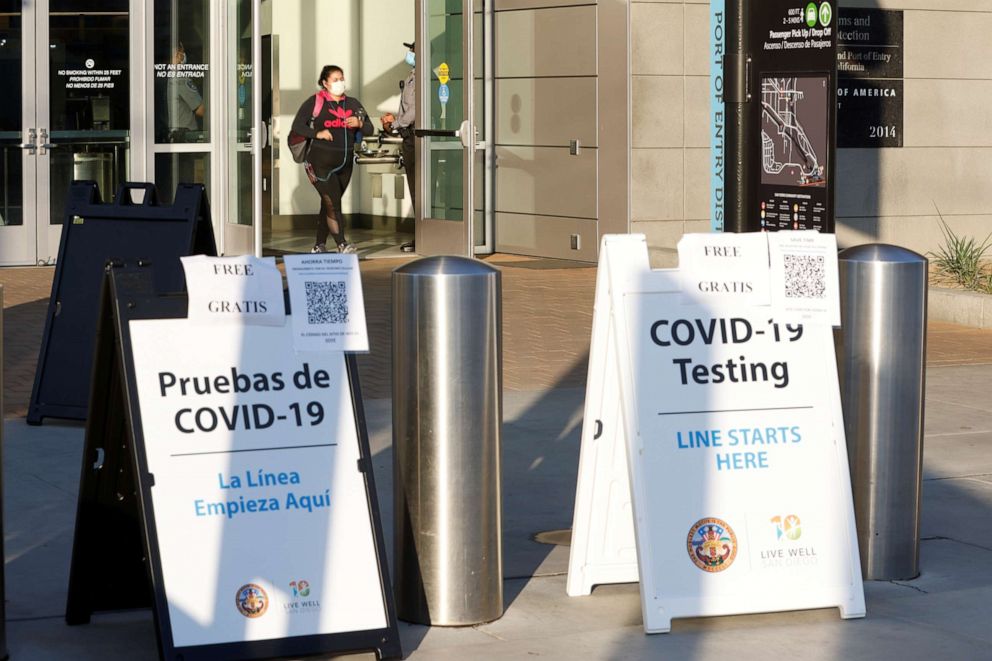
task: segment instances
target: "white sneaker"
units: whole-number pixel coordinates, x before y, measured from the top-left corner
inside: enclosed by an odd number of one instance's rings
[[[327,253],[326,248],[324,244],[317,244],[311,249],[311,254],[320,253]]]
[[[342,254],[350,254],[355,253],[358,251],[353,244],[346,242],[337,245],[337,251]]]

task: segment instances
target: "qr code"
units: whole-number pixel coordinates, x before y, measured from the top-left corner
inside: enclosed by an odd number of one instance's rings
[[[305,281],[305,288],[308,322],[310,324],[346,323],[348,319],[348,302],[346,285],[344,281],[327,282],[315,281]]]
[[[805,255],[785,254],[784,258],[785,276],[785,297],[790,298],[816,298],[821,299],[826,297],[825,268],[825,260],[823,255]]]

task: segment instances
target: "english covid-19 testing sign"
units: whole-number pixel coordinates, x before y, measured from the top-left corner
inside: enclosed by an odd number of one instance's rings
[[[573,538],[581,540],[604,540],[609,525],[622,527],[633,513],[645,630],[650,633],[669,631],[672,618],[838,607],[843,618],[864,616],[864,600],[831,327],[828,321],[803,325],[777,319],[771,306],[747,297],[719,297],[685,286],[694,281],[675,271],[651,271],[643,235],[604,238],[594,322],[593,347],[586,408],[603,419],[585,421]],[[630,571],[618,549],[610,557],[573,549],[569,575],[570,594],[588,594],[589,576],[623,579]],[[589,429],[613,430],[605,442],[625,444],[630,487],[628,505],[623,490],[598,487],[616,471],[590,459],[615,455]],[[760,235],[740,235],[741,246],[719,246],[724,254],[743,254],[749,243],[765,239]],[[768,258],[759,267],[747,267],[739,279],[768,279]],[[618,392],[621,421],[609,419],[615,409],[599,397]],[[785,284],[772,279],[772,291]]]

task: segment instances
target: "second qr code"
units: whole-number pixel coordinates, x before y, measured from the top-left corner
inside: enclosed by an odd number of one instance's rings
[[[346,282],[342,281],[329,282],[315,281],[305,281],[305,288],[308,323],[312,325],[322,324],[347,323],[348,319],[348,303]]]
[[[821,255],[806,255],[784,254],[785,285],[785,297],[790,298],[804,298],[821,299],[826,297],[825,258]]]

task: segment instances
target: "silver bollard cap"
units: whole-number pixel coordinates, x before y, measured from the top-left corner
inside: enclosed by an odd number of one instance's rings
[[[419,259],[397,268],[393,271],[393,275],[400,276],[489,276],[500,273],[498,269],[478,260],[456,256],[433,256]]]
[[[902,247],[888,244],[875,243],[856,246],[841,251],[838,256],[840,261],[861,262],[910,263],[927,263],[927,259],[922,255]]]

